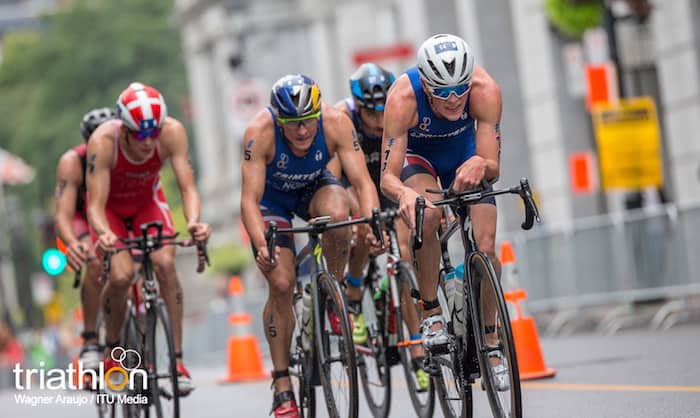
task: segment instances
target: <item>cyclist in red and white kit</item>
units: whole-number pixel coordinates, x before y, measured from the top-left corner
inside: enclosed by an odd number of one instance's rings
[[[164,234],[175,233],[166,198],[159,188],[159,171],[169,158],[182,196],[184,213],[190,234],[196,241],[206,241],[211,233],[210,225],[200,222],[200,198],[195,186],[193,170],[189,156],[187,135],[183,126],[178,120],[167,116],[167,106],[162,96],[155,88],[139,83],[132,83],[120,95],[117,101],[118,120],[101,125],[92,135],[87,148],[88,215],[92,237],[100,251],[106,253],[121,245],[117,239],[128,237],[127,224],[132,224],[134,236],[141,236],[140,224],[161,220]],[[172,328],[176,353],[179,391],[185,396],[194,388],[189,373],[182,363],[182,336],[183,294],[175,268],[175,246],[166,246],[151,254],[154,269],[159,282],[160,292],[167,306]],[[118,344],[120,328],[125,314],[125,302],[134,272],[134,264],[129,252],[119,252],[112,257],[110,274],[102,295],[102,301],[107,321],[107,350]]]
[[[99,280],[101,266],[95,255],[91,244],[86,209],[86,180],[85,176],[87,141],[92,133],[100,124],[116,118],[115,110],[108,108],[97,108],[85,114],[80,124],[80,130],[85,142],[66,151],[60,158],[57,169],[55,196],[56,207],[55,218],[55,226],[58,237],[62,240],[66,248],[66,256],[71,267],[77,271],[84,265],[86,270],[81,285],[81,300],[84,326],[82,334],[83,344],[79,359],[85,369],[97,369],[102,358],[95,330],[96,317],[99,307],[99,299],[102,286]]]

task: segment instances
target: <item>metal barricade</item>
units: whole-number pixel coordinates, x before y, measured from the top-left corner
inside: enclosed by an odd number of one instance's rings
[[[667,327],[666,319],[680,312],[687,316],[689,311],[698,308],[690,303],[690,298],[700,295],[700,258],[697,250],[700,246],[700,204],[679,207],[671,204],[624,213],[599,216],[575,221],[569,228],[536,228],[534,232],[503,234],[512,240],[518,257],[521,284],[528,292],[528,310],[533,313],[552,312],[556,315],[549,329],[551,333],[561,332],[566,325],[580,317],[583,310],[598,307],[619,307],[597,321],[600,329],[611,333],[624,326],[625,316],[631,313],[630,306],[638,303],[671,301],[672,305],[661,304],[652,320],[653,327]]]

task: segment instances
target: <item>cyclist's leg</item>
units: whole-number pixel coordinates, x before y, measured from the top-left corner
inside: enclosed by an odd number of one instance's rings
[[[440,220],[440,209],[434,209],[426,208],[425,213],[425,218],[423,222],[423,246],[420,250],[416,251],[416,260],[417,268],[416,275],[421,296],[424,302],[437,300],[437,284],[440,267],[440,246],[438,242],[436,233]],[[435,200],[437,196],[426,194],[425,189],[433,188],[437,188],[437,182],[434,177],[430,174],[419,172],[405,179],[403,183],[428,199]],[[433,307],[427,307],[423,313],[424,317],[441,313],[440,305]]]
[[[497,212],[495,204],[495,199],[483,204],[472,205],[470,208],[475,240],[480,251],[486,253],[493,265],[500,281],[501,266],[499,261],[495,252],[495,240],[496,230]],[[484,310],[488,318],[494,318],[496,311],[495,296],[491,294],[484,295]],[[495,333],[490,333],[486,335],[487,342],[492,343],[496,343],[496,337]],[[486,287],[487,291],[492,293],[491,287]],[[487,318],[487,325],[491,325]]]
[[[338,222],[347,220],[350,212],[347,194],[338,181],[327,170],[316,183],[305,190],[305,194],[310,196],[310,201],[303,197],[299,205],[307,208],[299,207],[296,213],[303,218],[323,216],[331,216],[331,222]],[[331,230],[324,233],[322,237],[322,244],[329,271],[339,280],[343,277],[343,273],[348,260],[350,245],[351,231],[348,227]],[[359,241],[365,237],[359,237]]]
[[[111,256],[110,270],[108,279],[103,287],[101,301],[106,321],[106,343],[105,352],[109,355],[110,346],[119,342],[120,332],[126,309],[126,298],[132,281],[133,273],[133,265],[130,254],[124,251]],[[110,228],[117,237],[124,238],[128,236],[127,230],[123,219],[119,218],[108,206],[105,209]],[[91,228],[90,233],[93,243],[97,242],[97,237]],[[118,242],[117,246],[121,246]]]
[[[365,238],[358,235],[354,237],[355,244],[350,251],[347,273],[345,274],[346,284],[345,292],[348,302],[348,307],[352,317],[353,329],[353,339],[356,344],[365,344],[368,336],[363,314],[361,301],[362,297],[363,272],[368,259],[369,251]],[[350,185],[346,190],[350,207],[351,213],[355,215],[360,213],[360,208],[358,198],[354,189]]]
[[[96,330],[96,320],[100,302],[100,295],[102,288],[100,281],[101,265],[96,258],[86,218],[83,214],[76,213],[73,222],[73,230],[76,236],[88,253],[86,265],[84,268],[85,273],[81,284],[80,295],[84,326],[82,335],[83,339],[83,346],[80,354],[80,358],[85,368],[97,368],[102,357],[98,344],[98,340]]]
[[[410,287],[407,285],[401,289],[401,296],[402,312],[404,320],[411,336],[416,336],[419,332],[420,323],[417,311],[414,307],[416,302],[410,294]],[[396,222],[395,225],[399,241],[402,260],[406,261],[412,265],[411,258],[411,251],[409,245],[410,236],[408,228],[403,222]],[[411,347],[411,351],[413,358],[424,356],[424,351],[422,345],[415,345]]]
[[[277,240],[277,245],[280,249],[280,254],[275,268],[269,272],[262,272],[268,283],[268,298],[263,309],[263,323],[265,335],[269,348],[274,372],[284,372],[288,370],[291,345],[295,324],[292,308],[293,299],[296,282],[295,271],[295,257],[294,238],[289,235],[278,235]],[[291,221],[284,217],[275,215],[271,210],[261,208],[266,227],[273,219],[280,228],[291,227]],[[289,376],[277,377],[273,376],[273,381],[275,397],[280,394],[293,390]],[[277,407],[284,409],[292,407],[296,409],[296,405],[292,403],[293,394],[290,399],[282,402]],[[253,245],[253,253],[258,254],[256,249]],[[272,405],[278,402],[275,398]]]

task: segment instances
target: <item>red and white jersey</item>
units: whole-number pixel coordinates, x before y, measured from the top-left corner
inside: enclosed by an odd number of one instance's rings
[[[118,136],[115,139],[115,160],[111,170],[110,179],[110,187],[107,206],[118,215],[124,218],[133,217],[144,204],[152,199],[159,182],[159,173],[163,163],[159,155],[159,146],[155,148],[153,154],[145,160],[139,162],[131,160],[123,151]],[[120,122],[114,123],[118,130]]]

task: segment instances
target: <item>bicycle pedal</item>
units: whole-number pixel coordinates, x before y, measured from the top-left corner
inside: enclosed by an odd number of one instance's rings
[[[455,347],[454,343],[449,343],[448,341],[448,343],[437,345],[435,345],[429,348],[429,350],[430,354],[435,355],[441,355],[450,354],[453,350],[454,352]]]

